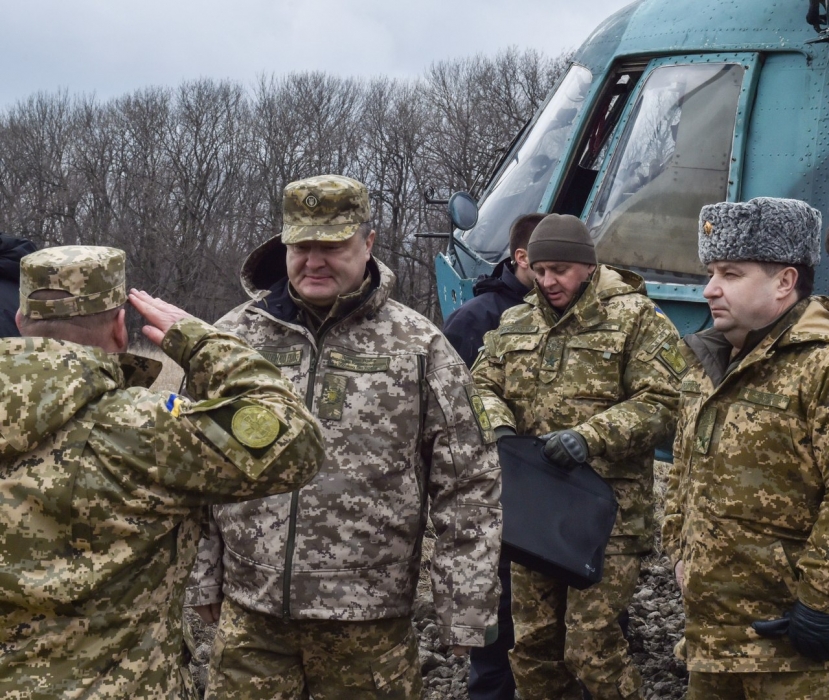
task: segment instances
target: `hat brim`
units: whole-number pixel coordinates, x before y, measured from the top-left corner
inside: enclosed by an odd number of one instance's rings
[[[350,239],[357,231],[361,224],[350,224],[326,225],[295,225],[284,226],[281,235],[282,242],[286,245],[291,245],[299,243],[316,241],[323,242],[340,242]]]

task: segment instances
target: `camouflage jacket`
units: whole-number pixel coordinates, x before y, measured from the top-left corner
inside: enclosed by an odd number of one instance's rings
[[[725,371],[731,347],[713,328],[686,339],[681,348],[690,368],[683,380],[673,465],[666,497],[663,544],[673,561],[684,560],[686,624],[684,653],[690,670],[704,672],[780,672],[821,668],[795,652],[786,639],[761,639],[750,626],[753,620],[779,618],[799,599],[812,608],[829,613],[829,502],[825,497],[829,476],[829,299],[816,297],[797,303],[754,348]],[[722,347],[726,358],[712,366],[711,353],[718,354]]]
[[[192,318],[176,324],[165,336],[165,351],[187,370],[189,392],[200,402],[146,390],[160,363],[140,357],[108,355],[100,349],[41,338],[0,340],[0,698],[43,700],[57,698],[166,700],[195,697],[182,654],[181,610],[186,581],[196,555],[204,504],[262,496],[299,487],[313,476],[322,457],[321,437],[313,419],[275,368],[240,341]]]
[[[417,313],[388,298],[395,278],[384,265],[371,259],[372,291],[350,314],[322,330],[319,339],[297,318],[295,305],[275,306],[276,291],[259,305],[252,302],[236,308],[222,319],[221,325],[240,334],[281,368],[321,422],[327,457],[316,479],[296,493],[248,503],[213,508],[213,537],[202,543],[189,604],[217,603],[224,594],[249,610],[294,619],[370,620],[410,615],[415,595],[428,505],[437,536],[431,572],[441,639],[448,644],[483,645],[486,628],[496,624],[497,568],[501,534],[500,474],[491,431],[482,431],[471,407],[475,389],[466,367],[437,328]],[[287,290],[286,278],[275,286]]]
[[[587,440],[591,466],[613,486],[620,508],[607,553],[635,553],[648,551],[652,546],[653,520],[653,457],[655,445],[668,438],[673,431],[680,375],[685,371],[685,363],[676,349],[677,333],[670,321],[644,294],[644,281],[633,273],[600,265],[580,298],[560,318],[536,287],[523,304],[504,312],[499,328],[486,334],[484,346],[472,372],[493,428],[508,425],[523,435],[540,435],[556,430],[574,428]]]

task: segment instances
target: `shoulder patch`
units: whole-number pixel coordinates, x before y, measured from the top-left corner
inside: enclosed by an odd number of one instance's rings
[[[658,352],[657,357],[664,366],[666,367],[678,378],[685,374],[688,368],[687,362],[679,351],[676,345],[666,342]]]
[[[247,406],[239,410],[234,414],[231,425],[233,435],[237,441],[246,446],[256,449],[268,446],[278,438],[281,428],[279,420],[270,410],[260,406]]]
[[[482,400],[474,384],[467,384],[464,386],[473,413],[481,433],[484,444],[489,444],[495,441],[495,434]]]

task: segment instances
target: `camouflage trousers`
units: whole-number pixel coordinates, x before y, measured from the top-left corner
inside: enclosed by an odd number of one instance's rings
[[[628,653],[628,646],[618,622],[619,614],[626,609],[633,595],[639,574],[640,560],[639,555],[608,555],[605,560],[603,581],[583,591],[568,587],[557,580],[532,571],[516,564],[512,564],[512,611],[515,628],[515,647],[510,653],[510,662],[522,700],[581,700],[582,694],[577,679],[582,681],[595,700],[617,700],[621,698],[640,698],[641,678]]]
[[[226,599],[222,603],[219,626],[211,654],[205,700],[304,700],[311,696],[315,700],[373,700],[378,699],[415,700],[421,697],[421,682],[417,640],[409,618],[397,618],[365,622],[348,622],[321,620],[288,620],[249,611]]]
[[[810,672],[758,673],[708,673],[690,672],[687,700],[829,700],[829,672],[825,671]]]

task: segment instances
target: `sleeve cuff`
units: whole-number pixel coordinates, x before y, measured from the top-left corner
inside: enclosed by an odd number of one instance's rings
[[[189,586],[186,590],[184,607],[194,607],[219,603],[223,600],[222,586],[217,584],[206,586]]]
[[[181,367],[187,371],[189,367],[189,362],[194,350],[206,335],[219,332],[210,325],[194,317],[188,317],[172,325],[165,335],[162,342],[162,350]]]

